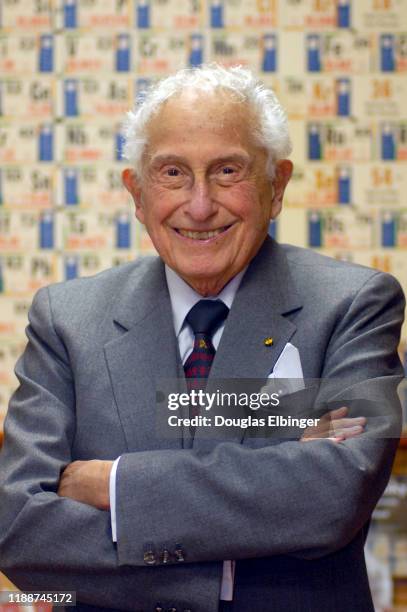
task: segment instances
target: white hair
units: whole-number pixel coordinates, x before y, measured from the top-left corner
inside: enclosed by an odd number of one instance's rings
[[[123,155],[133,166],[137,176],[141,176],[143,154],[148,141],[147,128],[154,115],[169,98],[180,93],[187,88],[212,93],[218,90],[229,90],[239,101],[246,102],[254,112],[257,122],[253,134],[256,142],[267,150],[268,156],[266,171],[270,178],[274,177],[275,162],[288,157],[292,149],[288,128],[286,114],[273,91],[267,87],[248,70],[239,66],[227,68],[214,64],[199,67],[183,69],[155,83],[146,91],[135,110],[128,112],[123,127],[124,144]]]

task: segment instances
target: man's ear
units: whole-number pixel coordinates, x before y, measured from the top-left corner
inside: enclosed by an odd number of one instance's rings
[[[292,175],[293,167],[293,163],[287,159],[277,161],[275,169],[275,176],[272,182],[274,194],[273,192],[272,213],[271,218],[273,219],[277,217],[281,210],[282,206],[285,189]]]
[[[125,168],[122,173],[122,181],[125,188],[126,188],[133,198],[135,205],[136,216],[139,221],[144,224],[144,211],[142,203],[141,190],[140,181],[138,180],[134,170],[130,168]]]

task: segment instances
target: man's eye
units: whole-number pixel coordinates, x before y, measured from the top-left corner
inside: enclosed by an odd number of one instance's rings
[[[228,174],[232,174],[236,171],[231,167],[223,167],[222,169],[222,173],[227,175]]]
[[[177,177],[180,175],[180,171],[176,168],[168,168],[166,172],[167,175],[173,177]]]

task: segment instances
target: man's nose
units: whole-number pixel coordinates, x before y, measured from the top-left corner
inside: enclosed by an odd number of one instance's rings
[[[213,197],[213,186],[210,185],[207,178],[203,178],[198,180],[195,180],[190,192],[190,195],[187,206],[187,212],[192,219],[196,221],[204,221],[216,213],[217,209],[216,203]]]

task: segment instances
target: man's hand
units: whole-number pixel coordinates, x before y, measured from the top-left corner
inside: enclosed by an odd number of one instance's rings
[[[307,428],[301,438],[301,441],[306,442],[324,438],[329,439],[334,442],[340,442],[346,439],[354,437],[363,433],[367,418],[363,417],[345,418],[348,411],[348,407],[342,407],[327,413],[321,417],[317,426]]]
[[[102,510],[110,510],[109,487],[109,479],[113,461],[90,460],[88,461],[74,461],[66,467],[61,476],[57,494],[62,497],[68,497],[75,500],[95,507]]]

